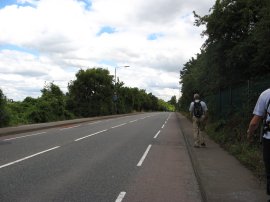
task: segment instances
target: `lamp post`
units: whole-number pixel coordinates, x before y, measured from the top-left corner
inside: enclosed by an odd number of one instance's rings
[[[117,80],[116,73],[116,69],[122,67],[126,67],[124,68],[129,67],[131,66],[126,65],[124,66],[119,66],[115,67],[115,79],[114,86],[115,90],[113,99],[115,103],[115,111],[116,115],[118,112],[117,107],[117,103],[118,97],[117,93],[116,80]]]
[[[117,81],[116,74],[116,69],[121,67],[125,67],[126,68],[131,66],[126,65],[124,66],[119,66],[115,67],[115,87],[116,85],[116,79]]]

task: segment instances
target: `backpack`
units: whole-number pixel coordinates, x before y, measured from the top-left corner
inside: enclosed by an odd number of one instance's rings
[[[203,114],[203,109],[201,103],[201,101],[197,102],[194,101],[194,106],[193,113],[196,118],[200,118]]]

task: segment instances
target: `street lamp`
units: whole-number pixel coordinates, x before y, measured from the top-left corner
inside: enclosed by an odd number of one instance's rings
[[[131,66],[126,65],[124,66],[119,66],[115,67],[115,87],[116,85],[116,79],[117,81],[116,74],[116,69],[121,67],[125,67],[126,68]]]
[[[116,69],[121,67],[125,67],[126,68],[131,66],[126,65],[124,66],[119,66],[115,67],[115,81],[114,86],[115,90],[113,99],[115,103],[115,112],[117,115],[117,100],[118,98],[117,93],[116,80],[117,80],[116,75]]]

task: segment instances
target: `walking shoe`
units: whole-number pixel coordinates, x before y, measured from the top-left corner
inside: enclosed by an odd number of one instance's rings
[[[194,145],[195,148],[199,148],[199,145]]]
[[[204,143],[201,144],[202,147],[206,147],[206,144]]]

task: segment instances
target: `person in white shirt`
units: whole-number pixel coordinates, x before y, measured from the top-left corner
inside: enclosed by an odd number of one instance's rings
[[[204,131],[204,130],[207,117],[207,111],[208,109],[206,103],[200,100],[200,98],[199,94],[194,94],[194,101],[190,103],[189,111],[192,118],[193,123],[194,139],[194,147],[204,147],[206,146],[205,142],[205,138],[203,133],[201,132]]]
[[[270,106],[269,108],[270,102],[270,89],[268,89],[261,93],[261,94],[258,99],[254,109],[253,112],[253,116],[250,122],[247,132],[248,139],[250,139],[253,134],[258,127],[261,121],[264,120],[263,127],[263,135],[262,139],[263,149],[263,156],[267,181],[267,185],[266,190],[267,190],[267,194],[270,195]]]

